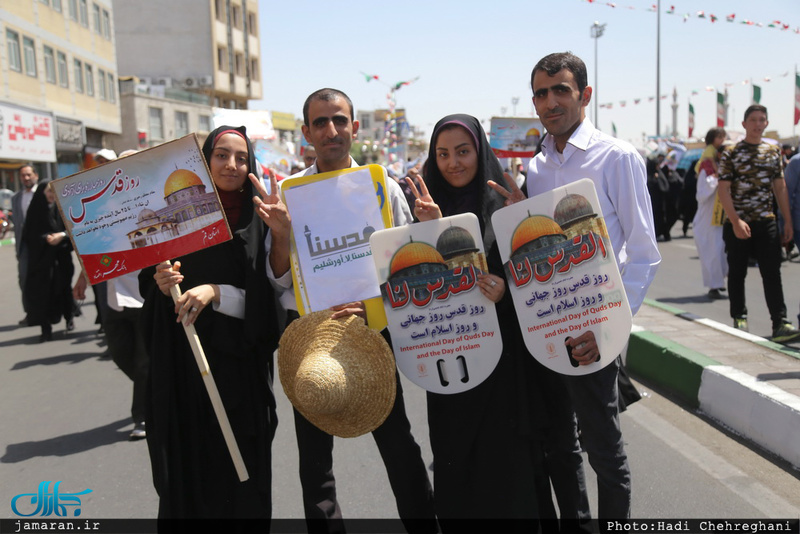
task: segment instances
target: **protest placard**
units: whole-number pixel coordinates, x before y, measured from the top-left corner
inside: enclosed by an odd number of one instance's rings
[[[414,383],[433,393],[453,394],[472,389],[488,377],[497,365],[503,346],[494,303],[482,294],[477,283],[478,274],[488,272],[479,223],[476,215],[469,213],[376,232],[370,238],[373,259],[381,285],[381,293],[398,368]]]
[[[498,210],[492,217],[500,254],[505,266],[505,273],[527,348],[540,363],[562,374],[579,375],[592,373],[611,363],[623,349],[629,337],[632,322],[630,309],[593,182],[587,178]],[[589,330],[594,333],[600,354],[600,359],[588,365],[579,366],[569,352],[564,340],[576,337]]]
[[[190,135],[52,182],[61,214],[76,251],[91,285],[229,240],[231,236],[216,190],[195,136]]]
[[[385,169],[377,164],[324,173],[290,178],[281,182],[281,193],[292,218],[291,265],[297,307],[300,314],[326,309],[332,306],[357,301],[366,301],[370,327],[379,328],[385,326],[378,281],[371,258],[369,239],[373,232],[392,226],[391,207],[387,192]]]

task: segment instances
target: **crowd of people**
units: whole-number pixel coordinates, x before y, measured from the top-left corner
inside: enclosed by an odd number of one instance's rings
[[[477,286],[497,308],[504,350],[492,375],[473,389],[453,396],[427,392],[427,416],[434,462],[432,484],[406,413],[399,375],[395,370],[396,396],[387,418],[372,434],[386,468],[400,518],[409,532],[462,532],[483,528],[482,520],[512,520],[503,529],[550,532],[585,532],[591,519],[630,519],[632,480],[619,419],[625,375],[621,356],[595,373],[574,376],[560,375],[538,363],[525,347],[500,258],[491,216],[497,209],[587,177],[594,183],[632,313],[640,308],[661,259],[656,240],[669,240],[671,227],[682,218],[684,236],[692,224],[710,297],[719,299],[728,287],[735,327],[746,329],[744,278],[751,253],[757,256],[777,342],[800,339],[800,333],[787,321],[780,280],[780,248],[799,236],[792,231],[800,221],[800,158],[789,159],[784,183],[782,154],[761,140],[767,114],[761,107],[747,108],[744,141],[723,149],[724,129],[709,130],[706,150],[693,169],[695,206],[681,213],[679,201],[687,180],[676,171],[677,155],[661,154],[646,162],[631,145],[598,131],[584,113],[592,97],[584,61],[569,52],[544,56],[531,70],[532,101],[547,133],[525,173],[520,161],[505,173],[478,119],[466,114],[447,115],[435,125],[430,141],[430,157],[401,180],[387,180],[387,194],[395,227],[470,212],[478,218],[489,271],[478,275]],[[133,382],[133,440],[146,437],[161,519],[236,518],[256,521],[261,532],[272,514],[272,442],[277,424],[273,356],[284,328],[299,318],[290,268],[291,213],[281,199],[275,175],[262,176],[244,126],[221,126],[209,134],[201,148],[234,239],[109,282],[99,299],[107,305],[102,322],[113,359]],[[52,338],[52,325],[65,319],[67,332],[74,328],[75,298],[85,296],[85,279],[74,288],[70,243],[46,183],[38,183],[32,166],[26,166],[14,213],[21,215],[16,246],[26,325],[41,327],[42,342]],[[349,152],[359,127],[350,98],[341,90],[326,88],[311,93],[304,103],[302,132],[309,145],[300,177],[358,167]],[[304,511],[308,532],[345,532],[343,508],[337,496],[333,462],[334,436],[320,429],[295,408],[294,419]],[[227,459],[228,448],[183,327],[194,324],[213,373],[249,478],[242,482]],[[593,331],[565,340],[577,365],[589,365],[601,357]],[[598,510],[590,511],[581,449],[597,475]],[[356,300],[331,307],[330,318],[367,317],[365,303]],[[779,231],[773,197],[783,217]]]

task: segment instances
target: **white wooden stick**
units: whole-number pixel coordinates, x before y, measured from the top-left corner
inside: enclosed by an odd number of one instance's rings
[[[240,482],[248,480],[249,476],[237,444],[225,410],[206,358],[193,324],[184,325],[184,329],[191,347],[208,393],[227,446],[237,472]],[[174,302],[178,300],[182,292],[177,284],[169,289]]]

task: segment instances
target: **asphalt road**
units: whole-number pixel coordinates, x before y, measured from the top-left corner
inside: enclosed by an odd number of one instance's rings
[[[680,233],[673,230],[673,240],[658,245],[663,259],[655,278],[646,297],[719,322],[732,327],[728,299],[712,300],[707,297],[708,288],[703,288],[700,262],[694,240],[690,229],[688,238],[679,237]],[[749,332],[764,337],[770,337],[772,333],[771,320],[766,306],[760,273],[757,267],[749,267],[746,281],[746,302],[748,310]],[[800,262],[796,259],[782,263],[781,274],[788,319],[798,328],[798,311],[800,311]]]
[[[0,351],[0,519],[16,519],[10,504],[15,495],[34,492],[41,481],[61,481],[64,491],[93,490],[83,498],[82,518],[153,518],[158,502],[152,486],[146,443],[128,441],[131,384],[110,360],[102,359],[106,344],[96,333],[93,309],[88,301],[73,333],[65,337],[63,323],[55,328],[54,342],[39,344],[37,328],[19,328],[16,323],[21,317],[13,247],[1,246],[0,255]],[[800,508],[800,482],[797,472],[766,457],[692,413],[644,387],[646,397],[623,414],[622,423],[634,475],[633,511],[634,517],[669,518],[798,517]],[[343,513],[348,518],[397,518],[397,512],[380,458],[371,436],[335,440],[335,470]],[[277,383],[280,425],[273,447],[274,479],[274,518],[302,518],[298,474],[291,408]],[[688,285],[691,273],[700,269],[685,257],[682,239],[663,246],[665,261],[653,292],[655,298],[685,299],[686,306],[707,306],[699,299],[702,289],[680,290],[677,280]],[[404,379],[405,397],[415,435],[423,448],[426,464],[432,461],[428,439],[423,391]],[[596,510],[596,496],[593,482],[590,487],[592,508]],[[722,303],[709,304],[715,311]]]

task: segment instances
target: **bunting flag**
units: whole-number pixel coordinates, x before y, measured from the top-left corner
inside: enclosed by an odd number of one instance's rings
[[[419,75],[417,77],[411,80],[407,81],[402,81],[395,84],[394,85],[392,89],[394,91],[398,90],[403,87],[411,84],[419,79]]]
[[[797,125],[800,121],[800,74],[796,73],[795,100],[794,125]]]
[[[373,80],[379,80],[379,79],[378,75],[374,75],[363,73],[365,72],[359,72],[364,76],[365,76],[366,81],[369,82]]]
[[[778,20],[772,20],[768,22],[759,22],[747,19],[740,19],[739,24],[754,27],[776,29],[782,31],[790,30],[794,33],[800,35],[800,26],[794,26],[790,23]],[[692,12],[677,12],[674,5],[670,5],[669,8],[664,10],[664,14],[677,16],[683,19],[684,23],[693,18],[696,19],[709,21],[713,24],[721,18],[704,10],[699,10]],[[638,10],[643,8],[631,5],[621,6],[613,2],[599,2],[595,0],[581,0],[581,1],[597,5],[604,5],[611,8],[624,7],[631,10]],[[734,12],[723,17],[729,23],[734,23],[737,16]],[[657,4],[652,4],[644,11],[651,12],[658,12]]]
[[[695,123],[695,115],[693,106],[690,102],[689,104],[688,133],[688,137],[692,137]]]
[[[613,137],[617,138],[617,130],[616,126],[614,122],[612,122],[612,133]]]
[[[761,94],[761,87],[754,84],[753,83],[753,88],[752,103],[755,104],[760,104]]]
[[[717,92],[717,127],[725,127],[725,115],[724,102],[725,104],[724,96],[722,93]]]

